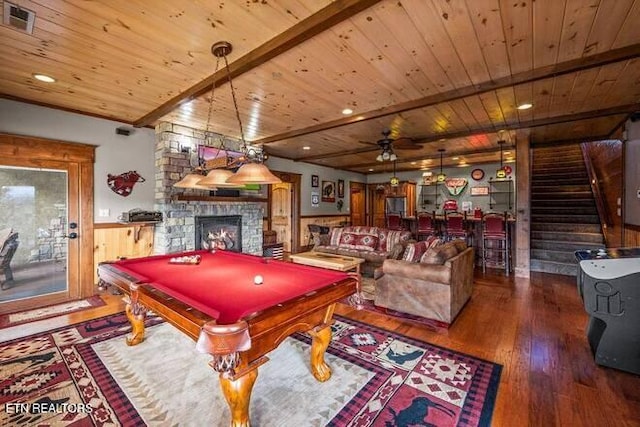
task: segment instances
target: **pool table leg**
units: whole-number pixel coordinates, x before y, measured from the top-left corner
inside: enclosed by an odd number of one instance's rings
[[[314,377],[321,382],[327,381],[331,376],[331,369],[326,363],[324,359],[324,354],[330,343],[332,337],[331,326],[333,312],[335,308],[335,304],[331,304],[327,309],[323,323],[309,332],[312,337],[311,356],[311,367]]]
[[[132,332],[127,336],[126,340],[127,346],[133,346],[138,344],[144,340],[145,328],[146,308],[138,302],[138,293],[137,289],[131,289],[130,301],[126,306],[126,315],[132,327]]]
[[[222,391],[230,409],[232,418],[231,427],[250,427],[249,416],[249,406],[252,389],[258,374],[257,367],[246,372],[242,376],[232,379],[223,373],[220,374],[220,382]]]

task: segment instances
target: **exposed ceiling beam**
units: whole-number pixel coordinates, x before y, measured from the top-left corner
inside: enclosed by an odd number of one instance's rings
[[[337,0],[255,49],[229,64],[230,78],[235,78],[295,47],[307,40],[335,25],[378,3],[381,0]],[[222,69],[172,98],[149,113],[134,122],[135,127],[148,126],[183,104],[201,96],[211,90],[212,86],[218,87],[228,81],[226,69]]]
[[[563,75],[640,57],[640,44],[634,44],[628,46],[581,58],[543,67],[475,85],[448,91],[401,103],[391,106],[331,121],[300,129],[290,131],[253,141],[252,144],[266,144],[339,127],[359,122],[376,119],[385,116],[430,106],[516,85],[534,82],[544,79]]]
[[[604,109],[566,115],[546,118],[517,123],[507,124],[500,126],[500,130],[514,130],[559,124],[582,120],[621,114],[629,114],[636,111],[640,111],[640,103],[637,103]],[[493,133],[497,131],[495,126],[475,128],[462,131],[446,133],[423,138],[416,138],[413,143],[420,144],[424,144],[436,142],[445,139],[451,139],[460,138],[485,133]],[[352,154],[358,154],[380,150],[380,147],[374,146],[351,150],[304,157],[300,157],[290,160],[306,162],[318,159],[323,159]],[[358,167],[361,165],[348,165],[344,167]],[[374,163],[365,165],[376,165]]]
[[[470,151],[466,151],[444,152],[447,158],[459,156],[465,156],[479,154],[494,153],[498,151],[498,147],[493,148],[487,148]],[[435,154],[431,156],[419,156],[412,158],[403,158],[397,161],[397,164],[403,164],[415,161],[416,162],[429,159],[436,160],[440,160],[439,154]],[[374,166],[378,166],[386,164],[392,164],[392,162],[379,162],[374,162],[346,165],[345,168],[365,168]],[[515,145],[510,145],[504,148],[514,149]],[[411,170],[411,168],[406,168],[402,170]],[[416,167],[412,169],[420,169],[420,167]]]
[[[356,154],[360,154],[375,151],[379,151],[382,149],[378,146],[370,146],[356,149],[337,152],[324,154],[312,155],[313,156],[299,157],[291,160],[307,162],[312,160],[343,156]]]

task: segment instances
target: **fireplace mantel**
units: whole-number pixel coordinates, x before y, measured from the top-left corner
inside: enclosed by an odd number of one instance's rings
[[[172,200],[177,201],[195,201],[228,202],[267,202],[269,198],[265,197],[231,197],[213,196],[185,194],[181,194],[173,196]]]

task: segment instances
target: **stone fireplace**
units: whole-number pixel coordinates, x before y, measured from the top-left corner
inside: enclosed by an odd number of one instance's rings
[[[195,243],[196,249],[222,249],[237,252],[242,252],[242,215],[232,215],[230,216],[199,216],[195,218]]]
[[[199,225],[197,218],[213,217],[240,218],[237,235],[238,246],[242,252],[255,255],[262,255],[263,222],[266,206],[266,198],[254,192],[247,194],[240,191],[240,197],[213,197],[207,190],[177,189],[172,186],[187,173],[193,171],[193,157],[198,145],[204,144],[204,134],[200,131],[162,121],[156,128],[156,153],[155,198],[154,209],[163,213],[164,221],[156,225],[154,251],[158,255],[196,249],[200,247],[201,236],[196,236]],[[225,145],[230,149],[234,149],[233,141],[225,140]]]

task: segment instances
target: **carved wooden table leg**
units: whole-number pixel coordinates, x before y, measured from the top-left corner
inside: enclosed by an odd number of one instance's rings
[[[143,305],[138,302],[138,292],[137,287],[131,287],[130,301],[126,306],[126,315],[132,327],[132,332],[127,336],[126,341],[127,345],[133,346],[138,344],[144,340],[145,326],[145,321],[147,310]]]
[[[330,324],[317,330],[310,331],[311,336],[313,337],[311,351],[311,367],[314,377],[321,382],[327,381],[331,376],[331,368],[326,363],[324,359],[324,354],[331,340],[332,334]]]
[[[231,427],[250,427],[249,416],[249,409],[251,393],[258,374],[258,369],[256,368],[246,372],[241,376],[233,380],[223,373],[220,374],[220,382],[222,391],[230,409],[232,418]]]
[[[334,303],[326,307],[323,322],[319,325],[308,332],[312,336],[311,357],[311,367],[314,377],[321,382],[327,381],[331,376],[331,369],[326,363],[324,359],[324,354],[330,343],[332,337],[332,333],[331,329],[332,319],[336,304]]]

